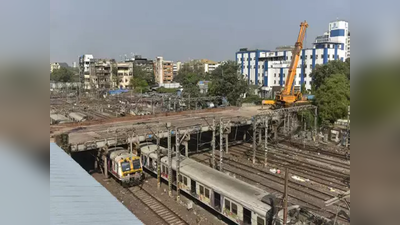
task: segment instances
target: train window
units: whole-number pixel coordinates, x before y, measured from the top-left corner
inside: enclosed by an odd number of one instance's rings
[[[130,162],[126,161],[121,163],[121,167],[123,172],[130,171],[131,169]]]
[[[133,169],[137,170],[135,169],[140,169],[141,168],[140,161],[139,159],[134,159],[136,160],[132,160],[133,168]]]
[[[185,177],[183,177],[183,181],[184,185],[188,186],[187,178]]]
[[[257,225],[265,225],[264,220],[263,218],[259,217],[257,217]]]
[[[179,182],[183,183],[182,182],[182,175],[179,175]]]
[[[229,212],[231,210],[230,207],[230,201],[226,199],[225,200],[225,210],[226,208]]]
[[[232,213],[236,215],[237,215],[237,205],[235,203],[231,203],[232,205]]]
[[[210,193],[209,189],[205,188],[205,196],[208,198],[210,198]]]
[[[200,195],[204,195],[204,187],[200,185]]]

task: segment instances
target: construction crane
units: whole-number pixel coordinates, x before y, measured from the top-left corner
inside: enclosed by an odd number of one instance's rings
[[[271,105],[275,107],[275,108],[288,107],[299,104],[308,104],[307,98],[303,97],[301,91],[294,91],[294,81],[296,73],[296,69],[300,58],[300,53],[303,47],[303,43],[306,31],[308,27],[308,23],[305,21],[300,23],[300,30],[295,46],[294,50],[292,52],[293,57],[289,68],[289,72],[285,82],[285,87],[281,92],[277,93],[274,100],[263,100],[262,103],[264,105]]]

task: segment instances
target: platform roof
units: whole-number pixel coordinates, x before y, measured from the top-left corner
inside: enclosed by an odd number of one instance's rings
[[[50,224],[63,224],[68,225],[91,224],[106,224],[110,225],[133,224],[144,224],[91,176],[77,163],[58,146],[54,143],[50,143]]]

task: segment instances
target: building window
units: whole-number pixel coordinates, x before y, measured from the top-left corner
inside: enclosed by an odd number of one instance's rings
[[[276,80],[274,80],[274,84],[276,84]]]
[[[305,55],[305,59],[307,59],[307,55]]]
[[[304,81],[304,84],[307,84],[307,81]]]
[[[307,65],[304,65],[304,68],[307,68]]]
[[[266,68],[264,67],[266,66],[262,65],[262,69]]]
[[[300,56],[300,59],[304,58],[302,57],[304,56]]]
[[[274,77],[276,77],[276,73],[274,73]]]
[[[322,60],[324,57],[324,55],[322,53],[321,56]]]
[[[310,55],[310,59],[313,59],[313,55]]]
[[[316,55],[315,58],[318,59],[318,55]]]

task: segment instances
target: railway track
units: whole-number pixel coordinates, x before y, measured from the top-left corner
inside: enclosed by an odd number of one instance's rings
[[[285,161],[285,158],[278,157],[280,158],[273,157],[269,154],[267,161],[269,165],[273,165],[276,167],[288,167],[290,170],[303,177],[308,177],[316,182],[324,185],[330,187],[338,189],[344,191],[346,191],[349,186],[345,181],[347,180],[342,177],[330,176],[326,174],[322,171],[315,170],[311,170],[308,168],[304,168],[301,164],[297,163],[292,163]],[[231,155],[242,159],[244,155],[245,156],[244,152],[236,152],[231,150],[229,153]],[[264,161],[264,155],[261,156],[261,153],[256,154],[256,159],[263,163]]]
[[[153,212],[163,221],[167,224],[181,225],[185,225],[189,224],[182,217],[172,210],[161,201],[159,200],[144,189],[137,187],[130,187],[132,188],[127,188],[128,191],[134,195],[137,199],[148,207]]]
[[[308,162],[300,161],[294,159],[290,159],[285,155],[277,154],[273,151],[268,154],[268,159],[274,162],[279,165],[279,164],[285,166],[298,168],[310,172],[317,174],[321,176],[334,178],[339,180],[343,180],[350,176],[348,174],[337,171],[333,171],[329,169],[317,166],[312,163]],[[249,157],[252,157],[253,152],[251,148],[246,146],[234,146],[229,149],[229,152],[239,153],[239,155],[245,155]],[[256,158],[260,160],[260,161],[264,161],[264,154],[259,151],[256,151]],[[283,163],[284,162],[288,165],[284,165]]]
[[[318,190],[312,189],[315,193],[308,191],[309,187],[295,183],[296,182],[289,181],[290,193],[287,193],[289,197],[296,200],[299,205],[305,206],[312,211],[316,211],[323,216],[330,218],[334,218],[337,214],[332,210],[322,207],[320,205],[313,203],[311,198],[304,196],[309,196],[322,202],[329,199],[334,196]],[[241,177],[242,180],[246,181],[251,183],[258,184],[268,189],[278,193],[282,193],[284,183],[279,178],[260,170],[264,175],[254,173],[254,169],[259,170],[255,168],[247,165],[245,165],[253,170],[247,169],[243,166],[238,166],[232,163],[228,159],[224,161],[224,171],[227,171]],[[210,156],[202,155],[208,158],[204,160],[199,158],[193,154],[192,159],[202,163],[206,164]],[[338,217],[344,222],[346,221],[346,217],[340,216]],[[272,181],[279,185],[270,185],[272,184],[265,181]],[[347,210],[344,205],[339,205],[342,209]],[[258,179],[255,177],[261,177],[264,181]],[[247,172],[249,174],[245,174],[243,171]],[[305,197],[297,197],[301,195]],[[216,154],[216,159],[219,158]],[[231,168],[227,168],[226,164],[227,165]],[[235,164],[239,162],[234,161]]]
[[[334,152],[332,151],[323,150],[322,148],[310,145],[305,144],[305,148],[303,148],[303,144],[292,142],[287,140],[283,140],[279,142],[282,143],[283,143],[289,146],[292,146],[298,149],[300,149],[304,151],[307,151],[316,153],[320,153],[320,154],[334,157],[339,158],[345,160],[349,160],[350,158],[350,154]]]
[[[324,157],[317,156],[309,153],[305,153],[304,150],[300,150],[303,152],[297,151],[299,150],[291,149],[286,147],[280,146],[271,146],[275,149],[282,151],[284,154],[289,152],[295,154],[299,156],[303,156],[303,157],[312,159],[332,165],[350,170],[350,166],[348,163],[326,158]]]

